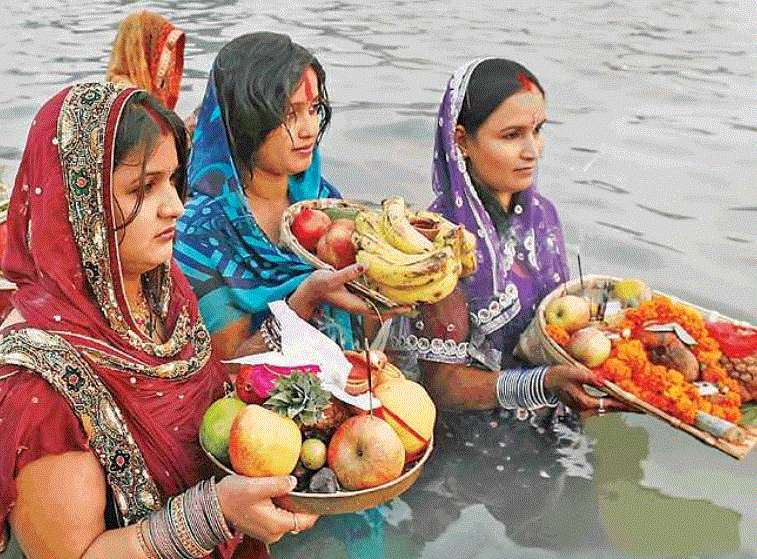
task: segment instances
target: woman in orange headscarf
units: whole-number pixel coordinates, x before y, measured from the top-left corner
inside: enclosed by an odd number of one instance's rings
[[[161,101],[168,109],[174,109],[177,103],[184,64],[185,34],[160,15],[145,10],[126,17],[120,25],[108,66],[106,77],[108,81],[126,83],[146,90]]]

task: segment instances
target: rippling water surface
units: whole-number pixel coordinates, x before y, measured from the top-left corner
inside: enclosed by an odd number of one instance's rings
[[[641,276],[656,288],[739,319],[757,322],[757,155],[757,17],[749,2],[701,1],[542,1],[305,1],[78,2],[58,0],[4,0],[0,29],[0,165],[6,164],[5,181],[12,182],[32,116],[45,100],[72,81],[102,77],[118,22],[129,12],[144,8],[161,12],[187,33],[185,77],[178,112],[185,115],[200,102],[211,63],[220,46],[240,33],[263,29],[285,32],[317,54],[326,69],[334,110],[333,123],[323,142],[326,176],[349,197],[376,200],[389,193],[401,194],[421,206],[430,203],[430,159],[436,108],[450,72],[475,56],[498,55],[516,59],[533,70],[547,90],[549,124],[543,129],[548,142],[540,172],[540,187],[558,206],[573,254],[580,249],[584,273]],[[595,507],[611,550],[636,556],[750,553],[757,548],[757,452],[739,463],[646,416],[623,416],[590,421],[583,443],[594,456],[590,473],[596,485]],[[413,534],[412,510],[395,518],[393,537],[413,542],[391,556],[460,557],[541,556],[542,550],[521,546],[484,507],[460,506],[447,527],[425,541]]]

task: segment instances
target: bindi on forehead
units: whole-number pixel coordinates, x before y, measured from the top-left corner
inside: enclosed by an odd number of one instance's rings
[[[534,87],[533,82],[522,72],[518,72],[517,78],[521,85],[524,90],[529,92],[533,91]]]
[[[302,83],[304,87],[305,98],[308,103],[312,102],[315,98],[316,93],[317,89],[317,77],[314,71],[306,71],[303,76]]]

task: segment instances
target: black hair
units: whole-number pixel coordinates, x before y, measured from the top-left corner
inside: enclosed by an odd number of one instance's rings
[[[121,230],[134,220],[140,209],[145,195],[144,170],[147,161],[163,135],[169,133],[173,136],[177,152],[178,168],[174,183],[179,197],[184,200],[187,189],[187,173],[188,135],[184,124],[180,117],[171,110],[164,107],[160,101],[145,91],[137,91],[130,96],[124,104],[116,133],[114,145],[113,170],[123,163],[125,158],[136,149],[143,148],[142,163],[142,175],[136,204],[130,214],[125,217],[120,207],[116,204],[117,211],[121,212],[122,224],[115,229]]]
[[[462,125],[469,136],[475,135],[479,128],[504,100],[516,93],[533,85],[545,96],[544,90],[537,79],[530,71],[520,64],[510,60],[498,58],[494,58],[481,61],[472,72],[458,118],[458,124]]]
[[[312,67],[316,73],[318,84],[320,127],[316,140],[318,144],[331,118],[331,109],[325,84],[325,71],[315,56],[303,47],[295,43],[286,35],[269,32],[258,32],[243,35],[232,40],[219,51],[212,68],[220,109],[226,126],[230,147],[241,175],[241,165],[251,172],[252,160],[270,132],[284,123],[289,101],[298,86],[307,67]]]

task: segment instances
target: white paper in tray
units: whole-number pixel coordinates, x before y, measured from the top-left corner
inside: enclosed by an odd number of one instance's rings
[[[270,352],[245,356],[227,361],[227,363],[246,364],[265,364],[292,367],[311,364],[318,365],[320,369],[319,378],[324,389],[329,391],[337,397],[349,403],[353,403],[341,397],[341,393],[350,398],[356,398],[347,394],[343,390],[352,366],[345,356],[343,350],[332,340],[292,311],[284,301],[272,301],[269,305],[270,310],[279,322],[281,334],[282,352]],[[367,403],[364,407],[354,403],[365,410],[369,409]]]

